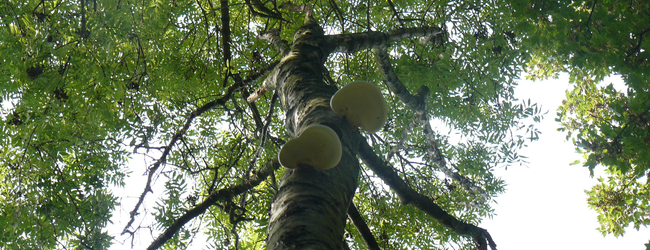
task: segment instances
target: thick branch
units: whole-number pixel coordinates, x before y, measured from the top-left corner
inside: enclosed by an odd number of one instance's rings
[[[369,250],[381,250],[374,236],[365,221],[364,221],[354,203],[351,203],[348,211],[348,215],[359,232],[364,240]]]
[[[330,46],[329,53],[336,52],[353,53],[365,49],[381,46],[385,46],[388,42],[397,41],[405,38],[426,37],[426,38],[437,35],[443,34],[443,30],[436,27],[421,27],[417,28],[404,28],[386,32],[367,32],[351,34],[335,35],[331,35],[326,37]]]
[[[429,38],[436,35],[443,34],[443,32],[440,28],[434,27],[423,27],[419,28],[404,28],[387,32],[367,32],[351,34],[325,36],[324,54],[329,54],[335,52],[353,53],[365,49],[369,49],[375,47],[385,46],[388,42],[400,40],[404,38],[423,37]],[[277,86],[274,84],[278,81],[273,78],[267,78],[262,86],[246,99],[250,102],[253,102],[259,98],[264,92],[274,90]],[[283,45],[279,45],[274,44],[278,49],[278,45],[282,51],[284,50]],[[282,55],[286,58],[292,55]],[[260,37],[270,41],[273,42],[265,37]]]
[[[220,13],[221,11],[221,19],[222,27],[221,31],[222,35],[223,57],[228,63],[231,59],[231,32],[229,22],[230,20],[228,0],[221,0]]]
[[[222,27],[221,31],[222,35],[223,57],[225,62],[227,71],[223,82],[222,86],[225,87],[231,74],[231,67],[232,69],[231,62],[232,58],[231,51],[231,31],[229,23],[230,20],[228,0],[220,0],[220,6]]]
[[[411,205],[426,213],[439,223],[452,230],[457,234],[471,237],[477,245],[479,250],[487,250],[488,244],[492,250],[496,250],[496,245],[489,234],[485,229],[476,226],[459,220],[445,211],[431,200],[432,199],[417,192],[407,185],[403,179],[395,172],[393,168],[377,156],[372,148],[362,136],[357,137],[360,146],[358,153],[363,162],[393,190],[404,204]]]
[[[392,69],[392,66],[390,62],[389,56],[385,47],[374,47],[373,52],[384,81],[392,92],[406,105],[411,109],[417,113],[426,113],[426,101],[429,95],[429,90],[426,86],[422,86],[418,91],[418,92],[415,96],[411,95]]]
[[[267,32],[262,33],[256,38],[261,39],[263,39],[269,41],[280,54],[282,58],[283,57],[290,52],[291,49],[287,41],[283,40],[280,36],[280,31],[277,29],[272,29]]]
[[[261,168],[259,172],[251,178],[241,183],[231,187],[218,190],[212,193],[202,202],[186,212],[178,218],[160,235],[153,241],[147,249],[150,250],[157,249],[160,247],[166,242],[188,222],[194,218],[202,214],[211,206],[219,201],[228,200],[235,196],[245,192],[258,185],[280,166],[280,165],[276,157],[269,161]]]
[[[397,76],[393,69],[385,46],[378,46],[373,48],[376,63],[378,64],[383,80],[389,88],[403,103],[417,114],[416,118],[416,122],[420,124],[423,128],[427,142],[427,158],[439,169],[447,176],[460,184],[466,190],[475,197],[476,192],[483,193],[482,189],[473,183],[472,181],[449,168],[445,159],[440,151],[435,137],[435,133],[432,128],[429,122],[429,118],[427,110],[427,103],[429,95],[429,89],[425,86],[421,86],[418,90],[415,96],[411,94]]]

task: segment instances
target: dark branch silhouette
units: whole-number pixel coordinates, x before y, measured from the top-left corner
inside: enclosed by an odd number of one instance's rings
[[[429,95],[429,89],[425,86],[420,87],[415,96],[409,92],[395,73],[390,62],[390,58],[384,45],[373,48],[374,55],[384,81],[392,92],[397,96],[399,100],[416,113],[416,123],[423,127],[427,143],[426,147],[427,153],[427,158],[440,170],[447,176],[458,183],[474,197],[481,197],[475,194],[485,192],[475,183],[466,177],[461,175],[456,171],[449,167],[445,158],[440,151],[437,143],[435,134],[429,122],[429,116],[427,110],[427,103]],[[436,33],[436,35],[444,35],[444,33]]]
[[[457,234],[471,237],[477,245],[478,249],[483,250],[487,250],[488,244],[492,250],[496,250],[496,245],[487,230],[459,220],[445,211],[439,206],[433,202],[431,198],[421,194],[414,190],[396,173],[394,169],[381,159],[377,155],[372,148],[360,134],[358,140],[360,146],[358,153],[363,162],[393,190],[398,196],[403,204],[411,205],[426,213],[439,223],[452,230]]]
[[[371,231],[354,204],[355,203],[351,203],[348,211],[348,215],[362,237],[366,245],[369,250],[380,250],[380,247]]]
[[[205,200],[186,212],[178,218],[161,234],[153,241],[147,249],[150,250],[157,249],[174,236],[174,234],[180,230],[185,224],[194,218],[204,213],[207,209],[218,201],[229,200],[235,196],[243,193],[258,185],[269,176],[272,172],[281,166],[275,157],[270,161],[269,161],[254,175],[249,179],[239,184],[212,192]]]
[[[233,95],[236,91],[252,82],[256,81],[273,69],[278,62],[274,62],[261,70],[257,73],[249,75],[244,81],[237,82],[229,87],[222,97],[213,100],[203,105],[189,114],[183,127],[177,131],[165,147],[163,152],[159,159],[149,168],[147,180],[144,191],[140,195],[139,199],[134,208],[130,213],[130,220],[124,228],[122,234],[127,233],[135,219],[135,217],[138,213],[139,208],[142,204],[147,193],[151,191],[151,185],[153,177],[160,165],[164,163],[176,142],[181,139],[191,125],[194,119],[199,116],[217,106],[223,106]]]

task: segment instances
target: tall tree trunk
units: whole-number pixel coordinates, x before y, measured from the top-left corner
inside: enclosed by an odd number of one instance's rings
[[[286,114],[285,126],[290,136],[295,137],[307,126],[317,124],[329,126],[338,134],[343,146],[343,155],[339,164],[334,168],[324,171],[318,170],[308,166],[300,166],[295,169],[286,171],[281,181],[279,190],[272,203],[268,228],[267,249],[299,249],[307,247],[311,249],[342,249],[344,230],[347,211],[356,189],[359,171],[359,165],[356,155],[358,146],[354,142],[354,133],[359,133],[343,119],[333,112],[329,105],[329,100],[337,89],[323,82],[323,65],[328,55],[328,51],[323,30],[309,17],[307,23],[296,32],[290,54],[286,55],[267,80],[274,81],[283,108]]]

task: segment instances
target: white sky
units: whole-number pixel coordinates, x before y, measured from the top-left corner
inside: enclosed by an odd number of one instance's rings
[[[529,157],[529,166],[511,166],[507,170],[499,169],[495,174],[502,177],[508,185],[506,193],[496,199],[498,203],[494,207],[497,214],[493,219],[486,219],[480,226],[488,230],[495,241],[499,250],[576,249],[602,250],[637,249],[645,249],[644,244],[650,240],[650,228],[641,228],[640,232],[628,227],[624,236],[617,238],[610,235],[604,238],[596,229],[598,225],[596,212],[589,209],[586,201],[587,196],[584,192],[597,183],[597,176],[604,173],[600,167],[595,173],[596,177],[590,179],[588,169],[579,164],[572,166],[568,165],[575,160],[582,159],[582,155],[576,153],[573,145],[565,140],[565,133],[556,131],[557,125],[555,111],[565,96],[564,91],[568,86],[567,76],[562,76],[557,80],[548,80],[540,82],[522,81],[516,89],[517,95],[520,99],[529,99],[542,105],[543,110],[549,110],[542,123],[538,125],[542,133],[539,141],[534,142],[527,148],[519,152]],[[613,80],[606,80],[607,84]]]

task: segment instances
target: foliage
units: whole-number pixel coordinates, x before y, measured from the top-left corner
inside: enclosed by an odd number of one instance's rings
[[[646,1],[574,1],[570,3],[539,1],[517,1],[513,6],[527,32],[524,46],[532,48],[531,59],[528,63],[532,78],[542,78],[554,76],[559,72],[568,72],[574,88],[566,93],[566,99],[558,111],[558,120],[561,124],[560,131],[567,131],[567,138],[572,140],[585,158],[582,163],[592,171],[597,166],[605,166],[608,177],[599,179],[600,183],[588,191],[590,207],[599,213],[600,230],[603,234],[612,233],[617,236],[622,235],[630,223],[636,228],[650,225],[650,210],[648,206],[650,199],[650,128],[649,124],[650,106],[649,98],[650,68],[649,35],[650,31],[650,3]],[[600,83],[609,75],[621,76],[625,86]]]

